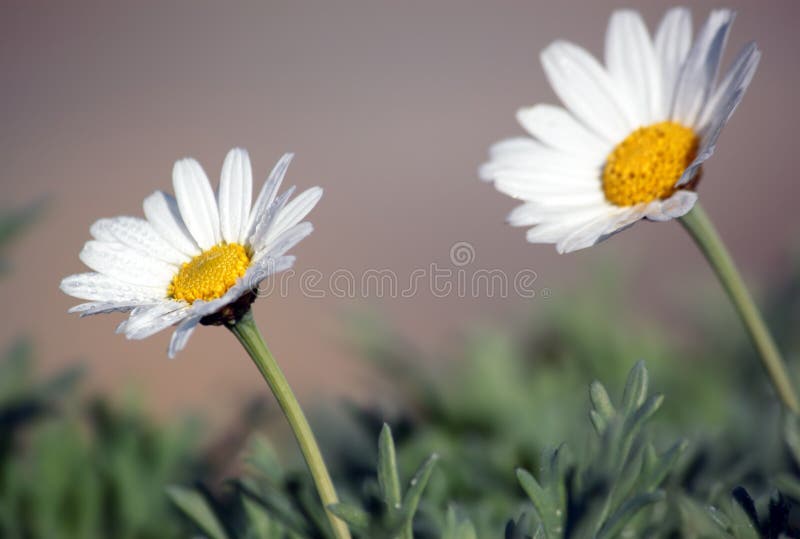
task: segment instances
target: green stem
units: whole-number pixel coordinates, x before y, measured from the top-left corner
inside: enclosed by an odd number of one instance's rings
[[[706,213],[698,203],[690,212],[680,218],[680,222],[692,237],[712,267],[747,329],[760,355],[761,360],[780,399],[787,409],[796,414],[800,413],[797,396],[779,351],[736,267],[724,244]]]
[[[346,525],[328,510],[329,505],[338,503],[338,498],[318,445],[307,420],[288,382],[268,348],[252,317],[252,311],[248,311],[236,324],[228,327],[237,338],[251,357],[272,391],[293,431],[309,469],[335,535],[336,539],[350,539],[350,534]]]

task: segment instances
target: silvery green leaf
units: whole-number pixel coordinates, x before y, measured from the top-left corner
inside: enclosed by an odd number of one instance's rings
[[[410,523],[418,507],[422,494],[426,487],[438,458],[438,454],[432,454],[421,466],[409,483],[408,489],[404,497],[402,505],[407,518]]]
[[[197,492],[183,487],[175,486],[171,486],[167,488],[167,493],[169,497],[186,516],[211,539],[227,539],[227,535],[205,498]]]
[[[591,421],[598,435],[602,435],[607,427],[608,422],[605,416],[593,409],[589,411]]]
[[[390,428],[387,424],[384,424],[379,437],[378,474],[378,480],[383,498],[387,505],[391,508],[400,508],[401,500],[401,492],[396,460],[395,447]]]
[[[646,368],[644,362],[640,360],[634,365],[629,374],[623,394],[622,405],[622,409],[625,415],[628,415],[643,404],[647,395],[648,387],[648,373]]]
[[[460,515],[453,506],[449,506],[447,511],[444,530],[441,539],[477,539],[477,534],[472,524],[469,519]]]
[[[594,381],[590,386],[590,399],[597,414],[598,414],[607,421],[608,420],[616,415],[616,410],[612,403],[610,398],[604,386],[598,381]]]
[[[653,466],[648,470],[646,479],[647,484],[642,485],[645,489],[649,490],[657,488],[672,470],[680,457],[685,452],[689,445],[686,440],[680,440],[671,447],[660,456]]]
[[[279,533],[280,527],[269,515],[265,508],[261,506],[250,498],[242,495],[242,504],[245,510],[248,526],[248,532],[253,538],[264,539],[269,539],[276,536]]]
[[[610,539],[618,537],[627,524],[644,508],[665,498],[663,491],[656,491],[651,493],[641,494],[632,498],[627,501],[605,521],[595,536],[596,539]]]
[[[545,535],[548,539],[552,539],[561,536],[563,529],[561,521],[562,511],[555,503],[550,494],[528,471],[520,468],[516,472],[517,477],[523,489],[526,493],[531,501],[542,525],[544,529]]]

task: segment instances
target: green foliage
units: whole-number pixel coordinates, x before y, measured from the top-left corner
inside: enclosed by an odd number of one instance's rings
[[[245,478],[231,482],[232,491],[228,496],[213,498],[208,493],[176,487],[170,487],[170,497],[197,529],[214,539],[253,538],[279,539],[288,538],[332,537],[318,500],[305,478],[293,478],[284,472],[266,439],[257,437],[251,446],[249,459],[250,472]],[[357,536],[366,539],[410,539],[414,537],[413,522],[437,459],[436,455],[430,456],[419,468],[403,493],[395,458],[395,445],[388,425],[384,425],[379,441],[377,473],[374,481],[363,483],[363,504],[341,502],[328,508],[346,523]],[[472,528],[469,522],[453,510],[448,514],[445,534],[469,533]]]
[[[341,503],[329,508],[338,516],[347,523],[351,530],[358,533],[361,537],[379,539],[413,539],[413,521],[425,488],[430,478],[438,456],[434,453],[421,465],[410,481],[404,495],[401,490],[395,454],[395,446],[389,426],[384,424],[379,439],[379,447],[377,471],[378,488],[373,500],[366,509],[348,503]],[[449,524],[452,529],[459,527],[468,530],[469,522],[463,522]],[[455,515],[447,517],[455,519]]]
[[[760,371],[753,367],[752,350],[721,299],[702,297],[709,316],[687,321],[703,339],[678,339],[652,327],[640,312],[630,312],[617,301],[624,293],[596,280],[593,289],[536,306],[541,315],[516,327],[480,328],[446,358],[427,356],[371,319],[358,324],[362,353],[386,380],[391,413],[378,406],[350,406],[348,420],[325,421],[323,430],[336,438],[320,438],[342,502],[330,509],[347,521],[358,539],[567,539],[598,538],[777,539],[800,536],[800,424],[795,417],[781,417]],[[185,424],[159,426],[134,409],[103,400],[86,400],[77,393],[82,369],[68,369],[45,380],[34,372],[31,343],[20,339],[0,359],[0,537],[13,539],[206,537],[216,539],[329,539],[332,532],[306,470],[298,461],[283,462],[279,455],[296,454],[294,445],[279,451],[264,436],[251,435],[240,477],[220,483],[213,456],[195,451],[193,431]],[[769,293],[767,316],[796,374],[800,376],[800,281],[793,279]],[[0,253],[32,217],[34,210],[0,216]],[[645,357],[657,394],[651,395],[648,371],[632,358]],[[224,454],[238,454],[240,447],[225,447]]]
[[[37,538],[60,539],[103,537],[128,538],[159,538],[181,537],[180,528],[172,517],[163,489],[168,482],[190,477],[194,472],[189,465],[192,439],[188,426],[163,431],[135,411],[117,409],[100,400],[86,405],[77,402],[75,395],[82,370],[77,368],[67,370],[41,383],[36,382],[33,370],[31,345],[25,341],[18,341],[0,360],[0,537],[7,539]]]
[[[615,407],[602,384],[594,381],[590,390],[592,405],[590,416],[599,439],[588,456],[575,464],[564,464],[564,447],[548,452],[543,459],[539,480],[524,469],[517,470],[517,477],[533,505],[537,518],[535,535],[550,539],[569,537],[602,539],[621,536],[644,537],[650,524],[646,519],[636,518],[644,509],[664,499],[665,494],[659,487],[686,448],[686,443],[678,442],[661,454],[657,453],[650,438],[644,434],[644,427],[661,405],[663,398],[659,395],[647,397],[648,377],[644,363],[638,362],[630,372],[619,410]]]

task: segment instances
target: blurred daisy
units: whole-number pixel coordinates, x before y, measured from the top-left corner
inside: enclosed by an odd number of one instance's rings
[[[691,17],[688,9],[676,8],[667,12],[652,39],[639,13],[624,9],[611,15],[605,42],[605,68],[580,46],[556,40],[542,52],[541,59],[546,75],[565,108],[542,104],[518,110],[517,119],[533,138],[516,138],[500,142],[490,149],[490,160],[481,169],[481,178],[492,181],[499,191],[523,201],[508,217],[509,224],[528,227],[527,240],[533,243],[555,243],[559,252],[568,252],[591,246],[641,219],[664,221],[683,216],[694,206],[701,165],[711,156],[721,131],[739,103],[754,74],[761,54],[754,43],[746,45],[718,84],[717,73],[734,13],[724,9],[713,11],[693,44]]]
[[[292,158],[292,154],[285,154],[275,166],[252,207],[252,169],[247,151],[233,148],[226,156],[216,197],[205,173],[197,161],[187,158],[176,162],[173,169],[174,198],[160,190],[145,198],[143,206],[146,219],[125,216],[99,220],[90,227],[94,239],[87,242],[79,257],[93,272],[69,276],[61,282],[61,290],[67,294],[88,301],[69,310],[82,316],[120,311],[132,313],[117,329],[131,339],[143,339],[177,323],[169,347],[170,358],[183,348],[197,324],[231,324],[247,311],[254,300],[257,285],[270,275],[291,267],[295,257],[284,254],[312,231],[312,224],[301,221],[319,201],[323,190],[315,186],[288,202],[294,187],[277,196],[277,192]]]

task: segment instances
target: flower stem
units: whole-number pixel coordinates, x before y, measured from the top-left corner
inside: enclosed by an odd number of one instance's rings
[[[793,384],[790,379],[781,355],[730,255],[712,223],[698,202],[692,210],[680,218],[680,222],[691,236],[712,267],[748,331],[760,355],[762,363],[768,374],[774,388],[785,407],[796,414],[800,413],[800,408]]]
[[[240,320],[229,328],[246,350],[259,370],[272,391],[293,431],[314,481],[317,490],[335,535],[336,539],[350,539],[350,534],[346,525],[328,510],[329,505],[338,503],[338,498],[318,445],[307,420],[288,382],[268,348],[252,317],[252,311],[248,311]]]

